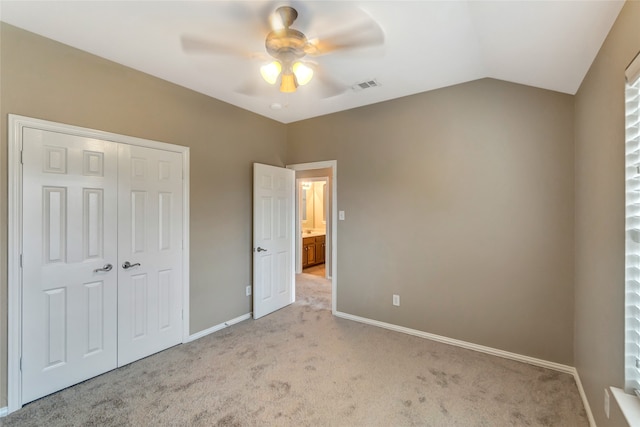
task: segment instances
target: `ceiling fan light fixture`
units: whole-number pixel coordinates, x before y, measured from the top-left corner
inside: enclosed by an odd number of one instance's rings
[[[284,93],[292,93],[296,91],[298,84],[295,75],[292,73],[283,73],[282,75],[281,82],[280,91]]]
[[[264,80],[270,84],[274,85],[276,82],[282,70],[281,64],[277,60],[270,63],[262,66],[260,69],[261,74]]]
[[[293,64],[292,70],[295,75],[298,85],[306,85],[312,79],[313,75],[313,69],[307,66],[301,62],[297,62]]]

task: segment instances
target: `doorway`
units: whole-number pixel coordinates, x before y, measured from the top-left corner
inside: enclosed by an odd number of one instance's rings
[[[8,411],[13,412],[27,402],[182,342],[188,332],[188,287],[188,148],[18,116],[10,115],[9,161],[9,298]]]
[[[296,274],[312,272],[304,267],[320,270],[320,275],[331,282],[331,291],[332,311],[335,315],[337,304],[337,169],[337,160],[290,165],[286,167],[296,171],[296,204],[297,208],[295,212],[296,235],[295,244],[295,270]],[[321,199],[322,209],[315,208]],[[321,269],[324,267],[324,275]]]
[[[318,178],[313,177],[307,178],[296,178],[296,185],[298,216],[297,229],[300,233],[295,237],[301,242],[300,251],[300,256],[297,261],[296,272],[314,275],[329,279],[330,270],[326,268],[330,253],[327,249],[327,243],[330,243],[330,233],[328,233],[329,215],[329,205],[328,201],[329,191],[329,176]]]

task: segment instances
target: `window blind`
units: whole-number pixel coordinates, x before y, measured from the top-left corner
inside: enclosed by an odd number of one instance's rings
[[[633,392],[640,389],[640,56],[637,56],[627,71],[627,83],[625,91],[625,187],[626,192],[625,225],[625,329],[625,388],[627,392]]]

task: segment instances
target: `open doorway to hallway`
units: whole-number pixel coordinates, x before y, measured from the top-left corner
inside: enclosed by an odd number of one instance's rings
[[[327,279],[326,259],[330,255],[327,250],[328,236],[327,228],[329,213],[329,204],[327,199],[329,192],[329,177],[314,177],[300,178],[296,179],[297,188],[298,228],[300,235],[296,237],[302,241],[300,253],[302,273],[316,275]]]
[[[291,165],[287,167],[296,171],[295,256],[296,287],[301,278],[312,276],[318,278],[331,287],[332,312],[336,311],[336,304],[335,297],[337,285],[335,266],[336,262],[337,242],[336,235],[337,231],[336,222],[337,218],[336,203],[336,169],[337,165],[335,161],[320,162]]]

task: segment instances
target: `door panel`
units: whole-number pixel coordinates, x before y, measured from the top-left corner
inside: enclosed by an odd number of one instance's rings
[[[120,206],[119,223],[118,298],[120,310],[118,329],[119,357],[117,365],[121,366],[182,342],[182,166],[182,154],[141,147],[121,145],[119,149],[119,202]],[[132,264],[130,268],[122,267],[125,262]]]
[[[295,299],[293,262],[294,262],[293,240],[294,230],[294,188],[295,174],[293,170],[259,164],[254,164],[254,251],[253,255],[254,277],[254,288],[253,311],[254,318],[259,318],[292,303]]]
[[[103,212],[104,206],[103,198],[104,191],[101,189],[83,189],[83,208],[86,213],[83,217],[83,256],[84,260],[94,259],[102,257],[103,250],[104,222]]]
[[[117,271],[95,271],[108,263],[117,263],[117,152],[115,143],[45,131],[25,128],[23,135],[23,338],[22,360],[23,404],[116,367],[117,363]]]

